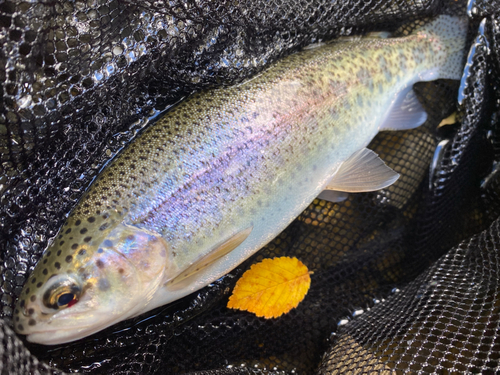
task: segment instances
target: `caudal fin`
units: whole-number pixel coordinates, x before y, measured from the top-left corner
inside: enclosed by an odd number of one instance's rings
[[[462,75],[465,56],[465,47],[468,25],[467,19],[454,16],[441,15],[432,21],[422,27],[415,30],[414,34],[421,35],[432,40],[435,45],[436,59],[442,59],[438,64],[438,71],[433,73],[438,75],[429,78],[425,77],[421,80],[444,79],[460,79]]]

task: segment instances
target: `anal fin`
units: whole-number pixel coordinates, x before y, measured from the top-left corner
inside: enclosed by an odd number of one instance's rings
[[[197,274],[201,271],[232,251],[242,243],[250,234],[253,228],[252,226],[236,233],[223,242],[215,246],[205,255],[198,259],[174,278],[167,282],[166,285],[171,289],[177,289],[185,286],[189,279]]]
[[[366,192],[379,190],[391,185],[399,178],[399,174],[386,165],[377,155],[376,153],[368,149],[364,148],[355,153],[341,165],[339,169],[328,183],[325,190],[330,190],[344,192]]]

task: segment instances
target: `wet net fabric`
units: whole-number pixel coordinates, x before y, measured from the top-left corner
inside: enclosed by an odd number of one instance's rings
[[[490,1],[470,3],[451,1],[258,1],[246,2],[164,1],[91,1],[0,2],[0,69],[2,92],[0,111],[0,333],[0,373],[57,373],[74,371],[100,373],[285,374],[481,372],[499,372],[499,324],[500,178],[496,162],[500,157],[500,130],[498,109],[500,66],[500,4]],[[415,90],[430,118],[422,127],[406,132],[382,132],[368,146],[402,176],[397,183],[379,193],[353,194],[339,205],[316,199],[281,235],[234,271],[191,296],[73,343],[51,347],[29,344],[11,330],[14,304],[23,284],[49,242],[100,168],[143,128],[177,101],[201,88],[235,84],[258,73],[270,63],[309,44],[343,35],[382,30],[402,34],[437,14],[468,15],[470,23],[468,68],[463,82],[441,81],[415,85]],[[265,320],[248,313],[226,309],[227,300],[239,276],[255,262],[279,256],[296,256],[313,272],[311,288],[301,305],[279,319]],[[455,112],[458,91],[462,102],[455,124],[436,128],[440,121]]]

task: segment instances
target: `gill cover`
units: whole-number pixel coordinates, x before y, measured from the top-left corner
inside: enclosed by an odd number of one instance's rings
[[[28,341],[53,344],[77,340],[134,315],[150,302],[153,295],[162,282],[166,269],[172,264],[168,258],[167,245],[159,235],[133,226],[118,224],[101,243],[90,243],[85,257],[74,262],[72,268],[50,278],[40,290],[37,297],[25,303],[20,315]]]

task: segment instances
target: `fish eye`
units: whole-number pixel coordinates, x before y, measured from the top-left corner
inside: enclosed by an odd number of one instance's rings
[[[62,307],[71,303],[75,298],[75,294],[71,293],[64,293],[58,297],[57,303],[59,307]]]
[[[61,309],[65,308],[70,307],[76,303],[79,299],[81,292],[81,288],[75,283],[71,281],[62,281],[64,282],[57,283],[53,285],[44,293],[43,298],[43,302],[46,307],[53,309]]]

